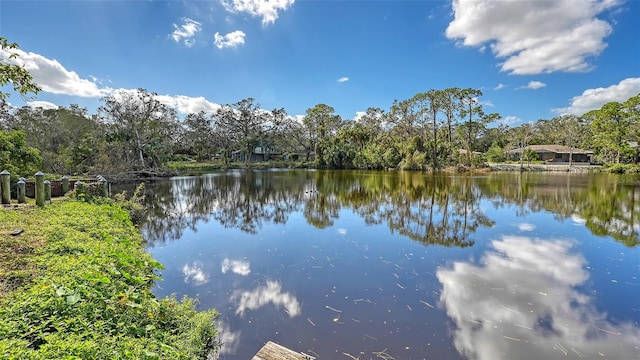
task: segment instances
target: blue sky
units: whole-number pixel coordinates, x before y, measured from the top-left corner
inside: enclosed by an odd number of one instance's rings
[[[171,1],[57,1],[1,0],[0,5],[0,35],[20,44],[19,62],[29,69],[44,91],[27,100],[15,94],[8,99],[13,106],[44,106],[79,104],[94,112],[102,97],[121,89],[143,88],[158,93],[160,100],[182,112],[213,111],[219,106],[253,96],[265,110],[284,107],[291,116],[301,115],[318,103],[330,104],[346,120],[373,106],[388,110],[394,99],[403,100],[430,89],[454,87],[481,89],[485,111],[502,114],[504,123],[514,125],[566,113],[581,114],[610,101],[623,101],[640,92],[640,0],[552,0],[356,1],[255,0]]]

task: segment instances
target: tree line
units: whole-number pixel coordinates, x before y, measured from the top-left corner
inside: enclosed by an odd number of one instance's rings
[[[389,169],[436,170],[449,166],[477,166],[485,163],[505,161],[505,150],[536,144],[561,144],[572,148],[582,147],[594,151],[594,160],[601,163],[635,163],[638,159],[638,137],[640,133],[640,93],[622,103],[612,102],[581,116],[565,115],[512,127],[500,123],[501,117],[498,113],[486,113],[480,100],[482,90],[455,88],[431,89],[405,100],[395,100],[388,110],[372,107],[355,119],[342,119],[330,105],[318,104],[308,109],[302,118],[289,116],[283,108],[266,111],[252,97],[221,106],[213,113],[197,112],[180,117],[176,109],[161,102],[157,94],[143,89],[117,91],[103,98],[100,106],[94,114],[76,105],[51,109],[25,107],[13,109],[6,104],[7,93],[0,92],[0,167],[13,173],[28,174],[37,169],[60,174],[102,173],[107,174],[147,169],[160,169],[170,160],[207,160],[218,159],[228,165],[233,160],[252,161],[254,150],[259,148],[263,159],[298,160],[319,168]],[[37,93],[40,89],[25,68],[2,61],[0,65],[0,87],[10,83],[19,94]],[[18,45],[0,37],[1,50],[16,49]],[[536,153],[523,151],[519,160],[531,160]]]
[[[637,142],[640,134],[640,93],[622,103],[612,102],[581,116],[564,115],[511,127],[500,123],[500,114],[485,112],[479,99],[483,92],[476,89],[449,88],[442,90],[432,89],[408,99],[394,101],[388,110],[372,107],[356,119],[342,119],[330,105],[318,104],[308,109],[302,119],[289,116],[284,109],[265,110],[252,98],[221,106],[213,113],[191,113],[181,119],[176,109],[159,102],[157,94],[143,89],[116,92],[102,99],[102,104],[93,115],[76,105],[54,109],[24,107],[15,109],[2,102],[0,106],[0,144],[2,165],[11,171],[30,172],[37,168],[54,173],[114,173],[132,170],[163,168],[167,161],[181,159],[209,160],[217,159],[228,164],[233,160],[252,161],[252,154],[257,147],[269,158],[304,161],[318,168],[395,169],[427,170],[459,165],[476,166],[488,161],[495,162],[505,161],[506,150],[537,144],[556,144],[593,150],[595,161],[602,163],[636,163],[638,158]],[[531,155],[525,151],[523,158]]]

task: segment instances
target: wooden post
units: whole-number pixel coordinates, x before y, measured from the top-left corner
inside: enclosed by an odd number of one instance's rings
[[[26,182],[22,179],[17,182],[17,197],[18,203],[22,204],[26,202]]]
[[[7,170],[3,170],[0,174],[0,180],[1,186],[0,186],[2,194],[1,195],[1,203],[4,204],[10,204],[11,200],[10,191],[10,174]]]
[[[62,177],[62,185],[63,193],[66,194],[70,189],[69,177],[65,175],[65,176]]]
[[[39,206],[44,206],[45,204],[45,198],[44,179],[44,175],[45,174],[40,171],[35,174],[36,181],[35,182],[35,191],[36,205]]]
[[[51,202],[51,183],[49,180],[45,180],[44,183],[44,197],[45,203],[50,204]]]

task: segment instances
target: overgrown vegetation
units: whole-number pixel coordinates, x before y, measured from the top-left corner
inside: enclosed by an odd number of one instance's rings
[[[183,359],[204,358],[219,347],[214,326],[215,310],[196,312],[197,300],[186,298],[179,301],[175,298],[157,299],[149,289],[158,278],[154,271],[163,267],[145,252],[141,236],[132,223],[128,213],[119,205],[107,200],[91,203],[63,199],[43,208],[28,207],[0,209],[0,231],[9,231],[19,228],[25,231],[19,236],[0,235],[0,357],[22,359]]]

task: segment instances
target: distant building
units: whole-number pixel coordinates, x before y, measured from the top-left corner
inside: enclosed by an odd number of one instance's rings
[[[265,147],[259,146],[254,148],[250,155],[250,159],[252,162],[257,161],[266,161],[275,159],[281,155],[280,151],[274,147]],[[231,159],[234,161],[246,161],[247,159],[245,154],[241,150],[237,150],[232,152]]]
[[[569,162],[569,157],[572,153],[572,161],[575,162],[590,163],[593,153],[592,151],[585,150],[577,148],[570,149],[572,148],[562,145],[530,145],[523,148],[518,148],[510,150],[506,152],[507,156],[515,160],[520,158],[520,156],[525,149],[530,149],[537,153],[538,159],[549,163],[556,162]]]

